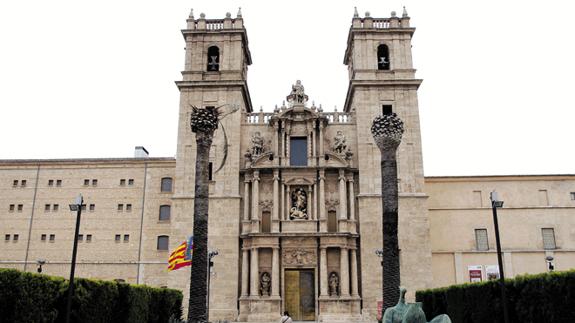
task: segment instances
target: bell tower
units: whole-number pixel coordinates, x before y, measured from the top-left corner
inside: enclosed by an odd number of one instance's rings
[[[412,300],[416,290],[430,287],[432,278],[427,197],[424,190],[424,181],[417,91],[422,81],[416,78],[412,62],[411,43],[415,30],[410,24],[410,19],[404,7],[401,18],[393,11],[390,18],[372,18],[368,11],[363,18],[355,11],[348,37],[344,60],[349,72],[349,85],[345,105],[345,111],[354,113],[356,117],[358,148],[359,191],[358,198],[359,210],[370,210],[361,212],[359,220],[362,260],[362,269],[361,278],[363,286],[381,286],[381,275],[374,275],[373,272],[381,272],[380,259],[374,255],[374,250],[381,249],[382,241],[371,237],[381,237],[382,227],[380,152],[372,137],[370,129],[373,120],[377,115],[395,113],[404,121],[405,133],[397,154],[398,165],[399,205],[399,238],[401,277],[401,284],[408,288],[408,297]],[[381,288],[364,288],[362,297],[364,301],[363,315],[370,317],[375,316],[377,301],[381,301]]]
[[[214,137],[209,156],[209,196],[208,249],[220,251],[213,270],[226,279],[215,279],[211,280],[210,320],[234,320],[237,316],[237,306],[239,274],[236,266],[229,266],[239,262],[239,247],[238,235],[240,231],[239,164],[242,116],[253,110],[247,83],[248,66],[252,63],[242,14],[240,9],[234,19],[229,12],[223,19],[208,19],[202,12],[197,19],[191,11],[187,21],[187,28],[182,31],[185,42],[185,67],[182,73],[182,80],[176,82],[180,95],[175,184],[173,196],[171,200],[174,212],[171,220],[170,251],[193,233],[193,217],[196,145],[195,135],[190,129],[190,119],[193,106],[200,108],[215,107],[230,113],[220,120]],[[169,286],[183,290],[187,304],[189,288],[189,271],[169,273]]]

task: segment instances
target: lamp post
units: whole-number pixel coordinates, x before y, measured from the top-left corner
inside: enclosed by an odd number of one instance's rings
[[[492,207],[495,234],[499,271],[500,275],[501,299],[503,309],[504,319],[504,323],[509,323],[509,318],[507,306],[506,291],[504,279],[504,273],[500,240],[498,221],[497,214],[497,208],[502,208],[504,201],[500,200],[497,192],[493,190],[490,194],[490,198]]]
[[[36,262],[38,265],[37,271],[38,273],[42,273],[42,267],[46,262],[46,260],[44,259],[37,259]]]
[[[70,204],[69,207],[71,211],[76,211],[77,213],[75,230],[72,256],[71,267],[67,300],[66,317],[66,323],[70,322],[71,307],[72,297],[74,290],[74,277],[76,261],[77,249],[79,230],[80,224],[81,214],[83,203],[83,198],[80,193],[76,198],[74,204]]]
[[[206,313],[207,317],[207,322],[209,322],[209,307],[210,287],[210,280],[211,270],[214,264],[212,260],[212,258],[213,258],[219,254],[217,250],[215,251],[210,251],[208,254],[208,266],[207,285],[207,309]]]

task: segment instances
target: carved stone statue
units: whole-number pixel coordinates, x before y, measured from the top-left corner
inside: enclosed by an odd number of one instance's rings
[[[290,210],[290,219],[308,219],[307,210],[307,194],[304,189],[300,187],[294,190],[291,195],[292,206]]]
[[[339,154],[342,154],[346,152],[346,148],[347,148],[345,135],[341,131],[337,131],[337,133],[335,137],[334,138],[334,142],[332,146],[333,151]]]
[[[264,152],[264,140],[260,132],[255,132],[252,136],[251,140],[252,146],[252,150],[251,152],[253,156],[257,156]]]
[[[396,306],[386,309],[381,323],[426,323],[426,317],[421,307],[421,303],[412,303],[406,304],[405,299],[406,288],[400,287],[400,297]],[[451,323],[450,319],[445,313],[432,319],[429,323]]]
[[[269,273],[267,272],[263,272],[260,277],[260,295],[263,296],[270,296],[271,292],[271,278]]]
[[[331,272],[329,276],[329,295],[331,296],[335,296],[339,295],[339,277],[337,273],[335,272]]]
[[[292,85],[292,89],[290,95],[287,96],[288,102],[295,103],[305,103],[308,101],[308,97],[305,93],[304,88],[300,80],[297,80],[295,85]]]

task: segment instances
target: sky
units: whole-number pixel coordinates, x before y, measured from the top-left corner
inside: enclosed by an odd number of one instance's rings
[[[343,107],[348,84],[347,70],[343,60],[349,26],[356,6],[362,18],[368,10],[372,17],[389,17],[392,10],[401,14],[402,6],[406,7],[416,30],[412,44],[414,66],[423,82],[418,92],[423,145],[424,169],[426,176],[461,175],[549,174],[574,174],[575,152],[573,148],[575,105],[572,99],[575,71],[574,25],[571,18],[575,4],[569,1],[494,1],[352,0],[332,1],[180,1],[110,1],[0,1],[0,159],[131,157],[135,146],[145,146],[153,157],[174,157],[176,153],[179,94],[173,81],[180,80],[184,64],[184,41],[180,32],[192,7],[197,18],[203,11],[208,19],[224,18],[227,11],[234,17],[241,6],[253,61],[247,74],[253,106],[270,112],[283,101],[297,79],[301,80],[311,100],[328,111]]]

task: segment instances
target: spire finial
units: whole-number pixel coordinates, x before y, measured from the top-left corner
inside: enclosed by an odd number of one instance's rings
[[[368,18],[366,17],[370,17],[370,12],[368,11],[365,12],[365,17]]]
[[[226,18],[231,18],[231,13],[230,12],[226,12]]]
[[[193,12],[193,8],[191,8],[189,16],[190,19],[193,19],[194,17]]]
[[[359,18],[359,16],[357,8],[358,7],[354,7],[354,12],[353,17],[355,18]]]
[[[200,13],[200,19],[205,19],[206,16],[205,13]]]
[[[242,18],[241,6],[240,8],[239,6],[237,14],[237,18]]]
[[[396,11],[391,11],[391,17],[393,18],[397,17]]]
[[[259,112],[263,112],[263,106],[260,106],[260,108]]]
[[[408,16],[408,14],[405,6],[403,6],[403,9],[402,18],[407,18]]]

